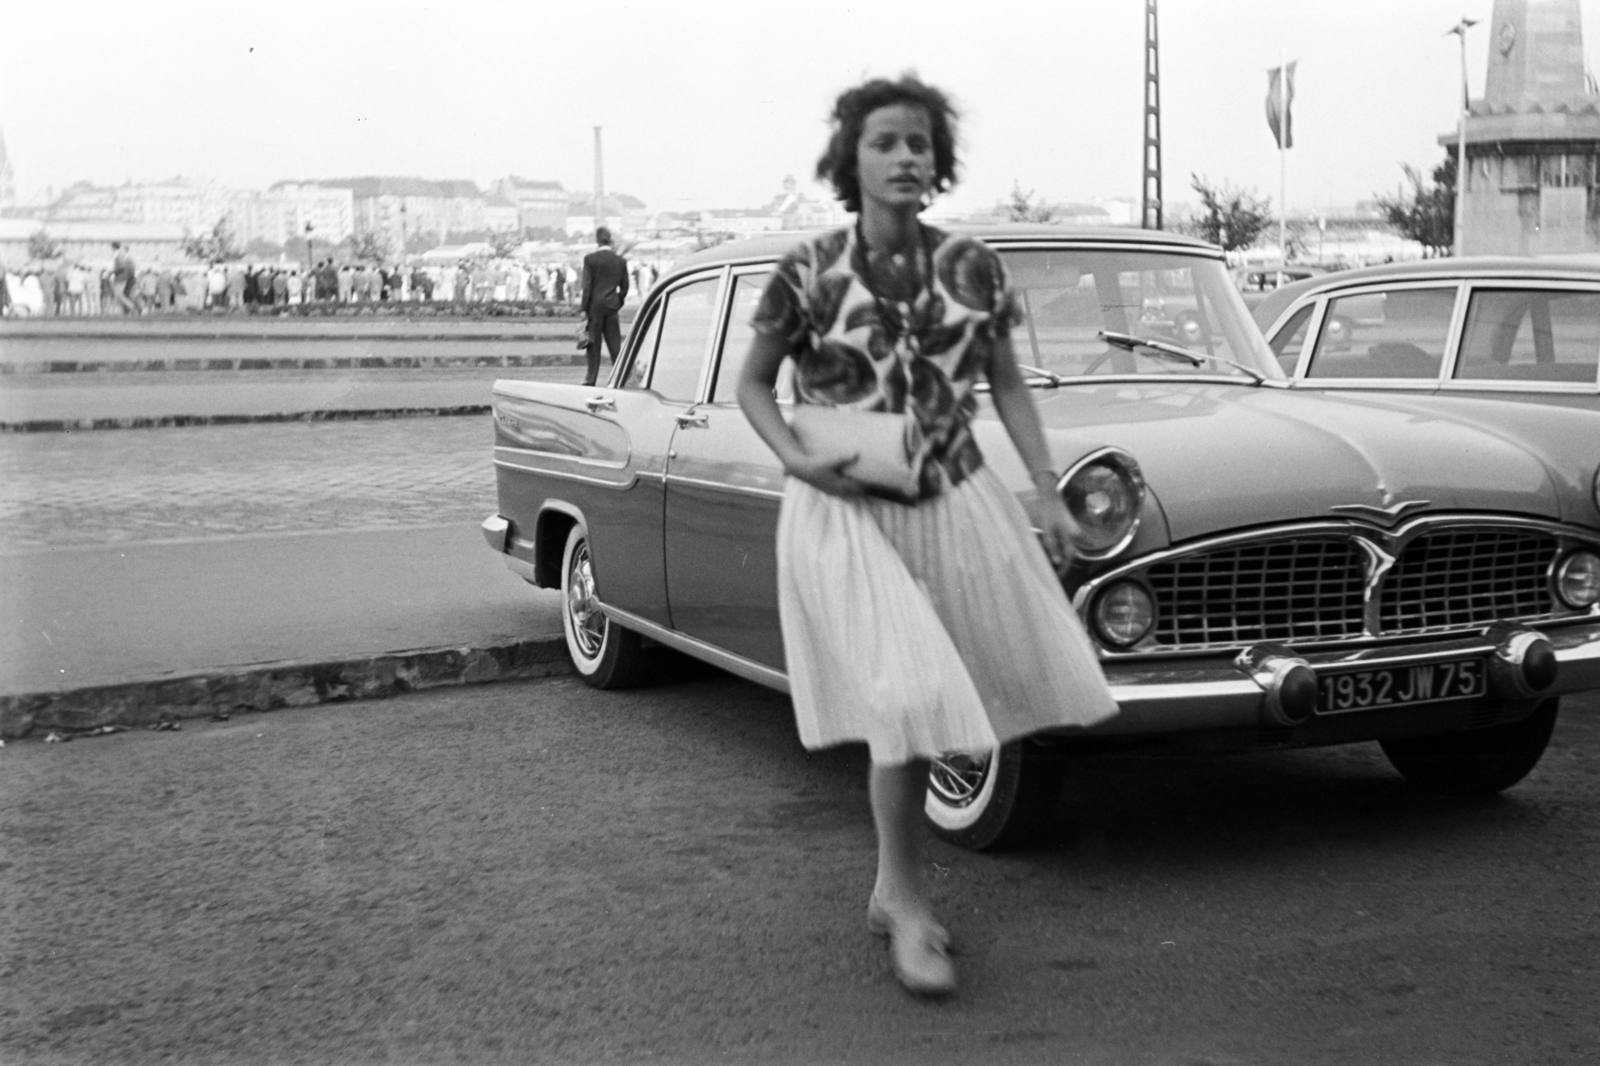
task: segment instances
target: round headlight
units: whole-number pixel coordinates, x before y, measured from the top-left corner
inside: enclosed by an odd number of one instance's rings
[[[1105,589],[1096,599],[1093,614],[1094,625],[1098,633],[1105,641],[1120,647],[1128,647],[1140,641],[1150,632],[1155,620],[1155,607],[1149,591],[1142,585],[1133,581],[1120,581]]]
[[[1556,572],[1556,591],[1561,600],[1569,606],[1580,609],[1591,607],[1600,602],[1600,556],[1593,552],[1580,550],[1570,554],[1559,565]]]
[[[1145,494],[1145,484],[1138,466],[1131,456],[1109,449],[1085,459],[1067,473],[1059,485],[1060,495],[1079,528],[1078,552],[1091,559],[1103,559],[1118,552],[1131,541],[1139,525]]]

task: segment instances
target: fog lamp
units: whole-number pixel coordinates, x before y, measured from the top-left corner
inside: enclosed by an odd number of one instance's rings
[[[1581,609],[1591,607],[1600,602],[1600,556],[1593,552],[1580,550],[1570,554],[1559,565],[1556,572],[1556,591],[1561,600],[1570,607]]]
[[[1113,449],[1107,449],[1083,459],[1063,477],[1057,489],[1080,530],[1075,545],[1080,554],[1092,560],[1107,559],[1127,545],[1138,528],[1145,496],[1145,484],[1137,464],[1132,457]]]
[[[1150,592],[1136,581],[1120,581],[1105,589],[1095,601],[1093,619],[1097,633],[1108,643],[1121,647],[1128,647],[1142,640],[1152,629],[1155,619],[1155,607]]]

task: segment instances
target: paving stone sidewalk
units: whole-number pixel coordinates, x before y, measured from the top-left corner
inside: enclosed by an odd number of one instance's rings
[[[478,521],[495,507],[491,417],[466,416],[329,423],[298,423],[0,436],[0,551],[279,532],[416,526]]]

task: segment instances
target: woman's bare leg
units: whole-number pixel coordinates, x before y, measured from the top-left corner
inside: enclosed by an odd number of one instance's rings
[[[897,978],[911,992],[924,995],[943,995],[955,990],[955,974],[947,953],[948,936],[933,918],[923,867],[923,807],[928,778],[928,762],[920,760],[898,766],[873,766],[869,778],[869,789],[878,839],[878,869],[874,892],[875,905],[891,936],[891,956]]]
[[[928,763],[922,759],[898,766],[871,766],[869,789],[878,841],[878,864],[875,895],[885,909],[897,914],[931,916],[922,861],[924,797],[928,779]]]

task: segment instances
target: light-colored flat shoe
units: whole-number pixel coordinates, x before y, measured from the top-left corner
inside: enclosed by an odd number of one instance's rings
[[[881,937],[890,937],[892,929],[892,920],[874,893],[869,899],[867,911],[867,925],[870,932]],[[946,928],[936,921],[931,923],[931,928],[942,949],[948,952],[950,950],[951,938]]]
[[[889,938],[890,961],[896,977],[904,988],[913,995],[930,998],[947,996],[955,992],[957,985],[955,969],[949,957],[948,932],[936,922],[896,923],[892,917],[878,902],[875,894],[869,902],[868,923],[870,931]]]

